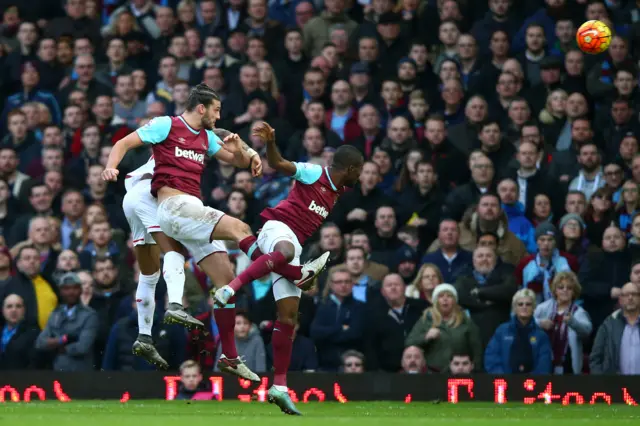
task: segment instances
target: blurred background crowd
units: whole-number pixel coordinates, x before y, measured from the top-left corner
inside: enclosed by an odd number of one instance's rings
[[[224,99],[219,127],[236,132],[264,156],[262,143],[250,137],[253,124],[265,119],[275,128],[280,149],[287,159],[328,165],[337,146],[348,142],[362,150],[367,160],[358,185],[340,199],[325,224],[305,248],[304,259],[330,250],[330,266],[318,279],[316,288],[303,294],[291,365],[292,371],[378,371],[416,373],[640,374],[640,217],[639,94],[640,0],[28,0],[0,0],[0,303],[0,369],[141,370],[152,368],[130,353],[137,331],[134,294],[138,271],[122,206],[123,182],[108,184],[99,178],[114,142],[156,116],[182,114],[190,87],[204,81]],[[152,332],[160,352],[196,392],[200,372],[213,370],[220,340],[208,296],[211,283],[192,261],[186,262],[185,306],[207,325],[209,334],[162,324],[160,311]],[[225,163],[209,162],[201,183],[204,202],[246,222],[257,232],[259,211],[286,198],[292,180],[274,173],[263,156],[264,175],[258,179]],[[270,337],[276,310],[268,276],[247,286],[239,299],[235,331],[239,350],[252,370],[266,373],[271,367]],[[575,47],[575,28],[590,18],[606,22],[615,32],[608,53],[588,57]],[[144,146],[124,157],[120,177],[147,161],[149,149]],[[227,247],[238,272],[250,261],[234,246]],[[156,298],[164,303],[162,283]]]

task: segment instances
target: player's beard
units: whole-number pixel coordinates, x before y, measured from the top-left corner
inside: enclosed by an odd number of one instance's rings
[[[205,116],[203,116],[201,121],[202,123],[202,127],[209,130],[213,130],[215,127],[215,122],[209,118]]]

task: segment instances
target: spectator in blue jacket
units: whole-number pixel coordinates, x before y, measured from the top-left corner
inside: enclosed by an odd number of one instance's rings
[[[472,261],[472,253],[462,249],[459,245],[460,232],[458,223],[453,218],[445,218],[440,221],[438,232],[438,237],[439,249],[425,255],[422,259],[422,264],[430,263],[436,265],[439,269],[442,275],[442,282],[455,282],[459,275],[465,271]]]
[[[485,351],[484,363],[486,372],[492,374],[550,374],[552,370],[552,354],[550,342],[546,333],[538,326],[533,318],[536,301],[536,294],[531,289],[521,289],[513,296],[512,303],[513,314],[511,320],[499,326]]]
[[[535,228],[525,215],[525,209],[523,204],[519,202],[519,187],[516,181],[511,178],[504,178],[498,183],[497,190],[502,206],[503,210],[507,216],[509,230],[517,236],[523,242],[529,254],[537,253],[537,248],[535,236]]]
[[[344,268],[336,268],[331,274],[328,281],[328,285],[325,289],[325,299],[319,306],[310,328],[310,337],[315,341],[320,369],[328,371],[337,371],[341,364],[341,354],[349,349],[362,350],[363,343],[362,338],[364,334],[364,316],[365,304],[355,300],[352,295],[353,281],[350,273]]]

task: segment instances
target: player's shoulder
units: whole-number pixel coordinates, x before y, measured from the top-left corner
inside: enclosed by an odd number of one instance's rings
[[[310,185],[315,183],[320,180],[323,172],[323,167],[317,164],[310,163],[304,162],[293,162],[294,166],[296,167],[296,171],[294,175],[294,179],[304,184]]]

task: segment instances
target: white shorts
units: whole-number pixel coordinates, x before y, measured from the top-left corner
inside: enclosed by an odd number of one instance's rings
[[[289,241],[295,246],[295,254],[294,259],[289,263],[299,267],[302,248],[295,234],[287,225],[282,222],[273,220],[269,220],[263,226],[257,238],[257,244],[261,251],[266,254],[274,251],[275,245],[282,241]],[[271,277],[273,285],[273,293],[276,301],[290,297],[296,297],[300,298],[302,293],[301,289],[285,278],[278,274],[272,272]]]
[[[157,201],[151,194],[151,179],[147,179],[139,182],[128,191],[123,200],[123,210],[130,227],[134,246],[149,244],[156,244],[150,233],[162,232],[156,220],[157,205]]]
[[[201,200],[193,196],[184,194],[170,197],[158,205],[156,217],[161,230],[168,236],[176,240],[185,246],[194,258],[197,264],[208,255],[218,252],[227,252],[223,241],[209,241],[211,234],[221,218],[225,216],[223,212],[204,205]]]

